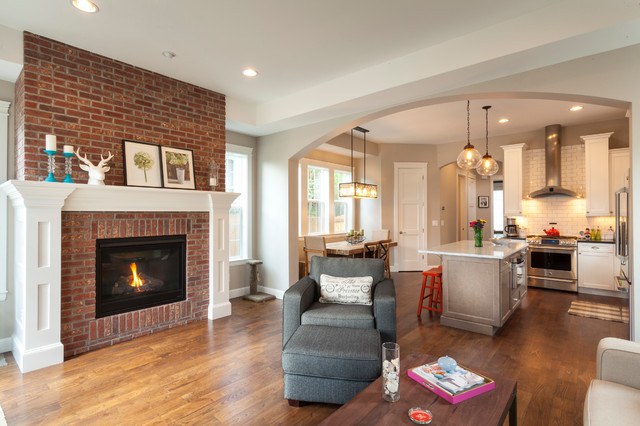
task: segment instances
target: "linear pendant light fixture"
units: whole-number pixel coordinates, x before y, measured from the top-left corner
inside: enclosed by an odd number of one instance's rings
[[[352,182],[344,183],[339,184],[339,197],[364,198],[377,198],[378,194],[376,185],[366,183],[366,134],[370,131],[359,126],[351,129],[351,164]],[[363,182],[356,182],[354,175],[353,137],[354,130],[363,133],[364,145],[363,174]]]
[[[477,173],[482,176],[491,176],[497,173],[499,169],[498,163],[488,152],[488,111],[492,106],[484,106],[482,107],[485,111],[486,115],[485,122],[486,120],[486,152],[476,169]]]
[[[467,143],[464,148],[462,152],[458,155],[457,160],[457,164],[461,169],[466,170],[471,170],[476,168],[480,163],[481,159],[481,155],[470,142],[470,102],[471,101],[467,100]]]

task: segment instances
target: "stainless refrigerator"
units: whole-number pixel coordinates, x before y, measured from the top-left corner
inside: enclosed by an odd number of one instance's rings
[[[628,253],[629,249],[628,234],[628,218],[629,196],[628,188],[625,187],[615,192],[615,237],[616,255],[622,264],[618,273],[617,280],[619,289],[626,289],[631,283],[629,275],[629,264]]]

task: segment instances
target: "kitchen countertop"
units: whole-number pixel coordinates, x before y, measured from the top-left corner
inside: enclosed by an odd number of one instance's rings
[[[597,241],[589,239],[582,239],[578,238],[577,241],[579,243],[600,243],[611,244],[615,244],[615,240],[597,240]]]
[[[422,254],[428,254],[484,258],[503,259],[508,257],[519,251],[528,247],[528,243],[524,242],[513,242],[503,245],[498,245],[488,241],[483,242],[483,247],[474,247],[474,240],[465,240],[438,246],[430,249],[417,251]]]

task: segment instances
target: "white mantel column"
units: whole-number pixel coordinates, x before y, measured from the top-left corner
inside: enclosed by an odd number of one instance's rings
[[[15,317],[13,339],[13,355],[20,369],[24,373],[63,362],[64,349],[60,339],[61,331],[60,311],[61,303],[61,210],[65,200],[75,189],[71,186],[62,185],[55,183],[46,183],[47,188],[22,186],[17,188],[10,180],[0,186],[11,200],[14,212],[14,273]]]
[[[212,320],[231,315],[231,305],[229,299],[229,240],[228,236],[229,232],[229,209],[232,202],[236,198],[237,194],[232,194],[224,193],[224,197],[220,194],[216,194],[216,200],[211,194],[209,199],[210,205],[209,254],[210,270],[209,281],[209,295],[208,318]]]

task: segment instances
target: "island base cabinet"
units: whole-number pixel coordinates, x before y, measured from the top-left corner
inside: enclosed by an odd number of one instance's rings
[[[513,311],[511,303],[512,298],[510,285],[511,279],[510,263],[508,259],[494,259],[452,256],[443,256],[443,304],[444,308],[440,324],[483,334],[492,335],[500,328],[509,317]]]

